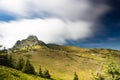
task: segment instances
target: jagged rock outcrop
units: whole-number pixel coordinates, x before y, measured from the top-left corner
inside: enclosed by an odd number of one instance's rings
[[[43,41],[37,40],[39,39],[35,36],[33,35],[29,35],[31,36],[27,36],[29,37],[20,41],[19,39],[15,44],[11,49],[13,49],[11,50],[15,52],[18,51],[27,51],[32,50],[36,48],[37,45],[37,47],[40,46],[46,46],[46,45]]]

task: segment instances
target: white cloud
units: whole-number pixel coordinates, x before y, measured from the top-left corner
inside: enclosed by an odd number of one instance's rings
[[[93,20],[97,18],[107,11],[109,7],[104,4],[100,4],[94,5],[89,1],[91,0],[0,0],[0,10],[7,11],[15,15],[19,15],[16,17],[31,17],[33,15],[37,15],[39,17],[47,16],[51,14],[53,18],[54,17],[61,18],[66,20],[67,19],[71,20],[82,19],[88,19]],[[48,14],[45,14],[46,13]]]
[[[74,40],[81,39],[88,37],[90,37],[92,34],[92,29],[91,24],[89,24],[83,21],[82,23],[82,21],[72,22],[69,21],[65,22],[59,19],[51,18],[53,19],[43,19],[45,20],[39,19],[27,19],[16,21],[12,21],[8,23],[6,22],[1,22],[0,25],[0,32],[1,32],[0,34],[3,36],[1,40],[0,39],[1,44],[5,45],[5,46],[9,47],[13,46],[14,43],[18,40],[20,40],[27,37],[28,35],[32,34],[38,36],[39,39],[42,40],[47,43],[57,43],[62,44],[66,43],[65,39],[70,39]]]
[[[26,11],[25,5],[25,1],[23,0],[0,0],[0,10],[5,11],[6,11],[9,15],[10,13],[14,15],[25,16],[23,17],[27,16]]]
[[[106,5],[101,3],[102,4],[92,5],[94,4],[89,1],[91,0],[0,0],[0,11],[4,11],[11,15],[12,16],[14,16],[19,19],[15,21],[5,22],[0,22],[0,44],[2,44],[8,47],[11,47],[16,41],[16,40],[25,38],[29,35],[31,34],[36,35],[42,40],[45,42],[49,43],[50,42],[62,44],[66,43],[66,40],[73,40],[84,39],[90,37],[94,35],[93,33],[95,30],[95,29],[94,25],[101,15],[105,14],[109,9],[110,8]],[[32,17],[35,16],[34,19],[28,19]],[[44,17],[44,19],[40,19],[40,17]]]

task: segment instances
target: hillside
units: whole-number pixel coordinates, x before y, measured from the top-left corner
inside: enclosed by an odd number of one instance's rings
[[[43,70],[48,69],[53,79],[58,80],[73,80],[74,74],[75,71],[79,77],[80,80],[92,80],[93,74],[98,72],[100,73],[104,72],[104,67],[105,69],[106,63],[107,63],[111,61],[115,61],[119,66],[120,64],[120,51],[117,50],[98,48],[99,49],[95,48],[91,49],[83,48],[72,46],[66,46],[54,44],[46,44],[43,42],[37,39],[37,37],[32,35],[25,39],[20,41],[17,41],[15,45],[10,49],[7,51],[10,51],[16,61],[21,57],[25,58],[28,57],[35,68],[36,72],[38,72],[39,66],[41,66]],[[36,78],[35,80],[37,80]]]
[[[40,64],[45,70],[47,68],[55,79],[60,80],[58,79],[68,80],[72,80],[73,78],[74,73],[75,71],[78,75],[80,79],[85,80],[91,80],[92,76],[92,73],[98,72],[102,72],[104,69],[105,64],[110,61],[113,60],[119,64],[120,66],[120,51],[116,50],[108,49],[96,49],[98,48],[90,49],[77,47],[71,46],[64,46],[53,44],[45,44],[43,41],[44,45],[38,44],[38,43],[32,46],[29,46],[34,43],[35,40],[39,41],[38,40],[33,38],[32,36],[32,40],[34,41],[30,41],[31,39],[29,40],[29,36],[27,39],[23,40],[20,42],[22,44],[15,44],[15,46],[11,49],[17,50],[15,49],[19,50],[12,55],[17,59],[21,56],[23,56],[25,58],[28,54],[31,62],[34,66],[37,72]],[[25,41],[24,46],[22,42],[23,42]],[[23,50],[26,50],[26,52],[21,51]],[[18,47],[20,45],[22,46]],[[32,47],[31,49],[29,48]],[[20,49],[23,48],[25,49]],[[29,41],[29,43],[27,42]],[[27,44],[27,48],[26,46]],[[86,76],[87,74],[87,78]],[[17,48],[16,47],[17,45]]]
[[[18,71],[14,69],[2,66],[0,66],[0,80],[50,80],[48,79],[40,78],[40,77],[32,75],[30,75],[23,73],[20,71]]]

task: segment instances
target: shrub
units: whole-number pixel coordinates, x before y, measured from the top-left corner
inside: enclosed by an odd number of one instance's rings
[[[116,63],[112,61],[111,63],[110,61],[106,67],[105,71],[111,76],[111,80],[120,80],[120,68]]]
[[[78,76],[75,71],[73,80],[78,80]]]
[[[101,75],[103,74],[97,73],[95,74],[93,74],[93,79],[91,80],[105,80],[103,76]]]

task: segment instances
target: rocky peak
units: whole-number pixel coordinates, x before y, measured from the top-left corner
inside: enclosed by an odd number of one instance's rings
[[[22,49],[26,49],[27,47],[27,49],[32,48],[35,46],[46,46],[46,44],[42,41],[38,40],[37,36],[31,35],[27,37],[27,38],[20,41],[20,40],[17,41],[15,45],[14,45],[12,49],[18,50]]]
[[[29,35],[27,39],[30,40],[34,40],[38,41],[38,40],[37,36],[31,35]]]

